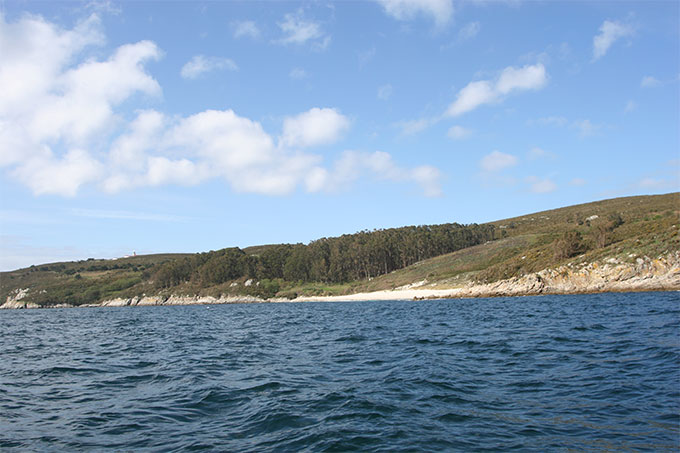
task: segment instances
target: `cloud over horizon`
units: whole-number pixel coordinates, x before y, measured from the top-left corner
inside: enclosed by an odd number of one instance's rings
[[[158,82],[147,70],[146,63],[161,58],[163,52],[150,40],[119,46],[108,59],[85,58],[84,49],[101,47],[104,40],[97,15],[90,16],[70,30],[62,29],[38,16],[26,16],[14,23],[7,23],[0,14],[0,85],[12,88],[0,100],[0,165],[13,179],[30,188],[35,195],[49,194],[73,197],[86,185],[111,194],[134,188],[167,185],[191,186],[220,177],[235,191],[272,195],[288,194],[301,187],[310,193],[325,190],[338,181],[351,182],[354,178],[341,178],[322,166],[324,157],[299,150],[337,142],[350,127],[350,120],[334,108],[316,108],[285,118],[279,143],[258,122],[238,115],[231,109],[204,111],[182,117],[151,109],[137,110],[133,119],[126,119],[119,105],[140,96],[159,97],[162,91]],[[387,152],[356,154],[353,159],[354,174],[368,173],[380,180],[417,183],[429,197],[438,194],[438,170],[426,166],[407,169],[398,167]],[[197,55],[182,70],[183,77],[194,78],[212,69],[236,69],[232,60]],[[343,153],[338,162],[348,160]],[[347,167],[336,162],[335,168]]]

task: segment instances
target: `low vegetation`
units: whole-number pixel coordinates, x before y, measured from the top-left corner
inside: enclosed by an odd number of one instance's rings
[[[552,210],[479,225],[451,224],[407,227],[361,232],[333,238],[323,238],[307,244],[285,244],[257,246],[244,249],[230,248],[198,254],[173,254],[138,256],[113,260],[95,260],[39,265],[0,274],[0,300],[17,295],[19,291],[28,289],[23,300],[46,306],[64,303],[75,305],[89,304],[120,297],[124,298],[147,295],[244,295],[293,298],[299,295],[336,295],[396,288],[416,284],[440,287],[455,287],[469,281],[491,282],[559,266],[567,262],[588,262],[611,257],[624,261],[632,261],[641,256],[654,257],[680,249],[680,193],[663,195],[619,198]]]

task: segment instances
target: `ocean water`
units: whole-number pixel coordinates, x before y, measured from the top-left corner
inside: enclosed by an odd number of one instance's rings
[[[145,307],[0,311],[0,451],[375,451],[470,451],[499,450],[678,451],[680,447],[680,292],[456,300]]]

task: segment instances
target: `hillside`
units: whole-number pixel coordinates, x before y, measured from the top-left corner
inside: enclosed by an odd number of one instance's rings
[[[127,300],[149,296],[164,300],[172,296],[204,296],[238,298],[293,298],[301,296],[343,295],[408,287],[437,289],[458,288],[472,284],[484,285],[532,275],[545,270],[607,262],[639,266],[640,261],[663,257],[680,251],[680,193],[620,198],[572,206],[476,225],[445,224],[361,232],[336,238],[323,238],[307,245],[295,244],[263,245],[242,249],[233,248],[198,254],[169,254],[140,256],[114,260],[93,260],[46,264],[0,274],[0,300],[15,300],[14,306],[43,306],[96,304],[113,299]]]

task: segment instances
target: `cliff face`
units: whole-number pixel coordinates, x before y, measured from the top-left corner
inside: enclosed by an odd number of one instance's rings
[[[477,285],[471,284],[460,289],[454,296],[461,297],[513,296],[544,294],[570,294],[604,292],[671,290],[680,290],[680,252],[676,252],[654,259],[647,257],[639,258],[633,263],[625,263],[613,258],[600,262],[578,265],[567,265],[552,269],[546,269],[538,272],[493,283]]]

